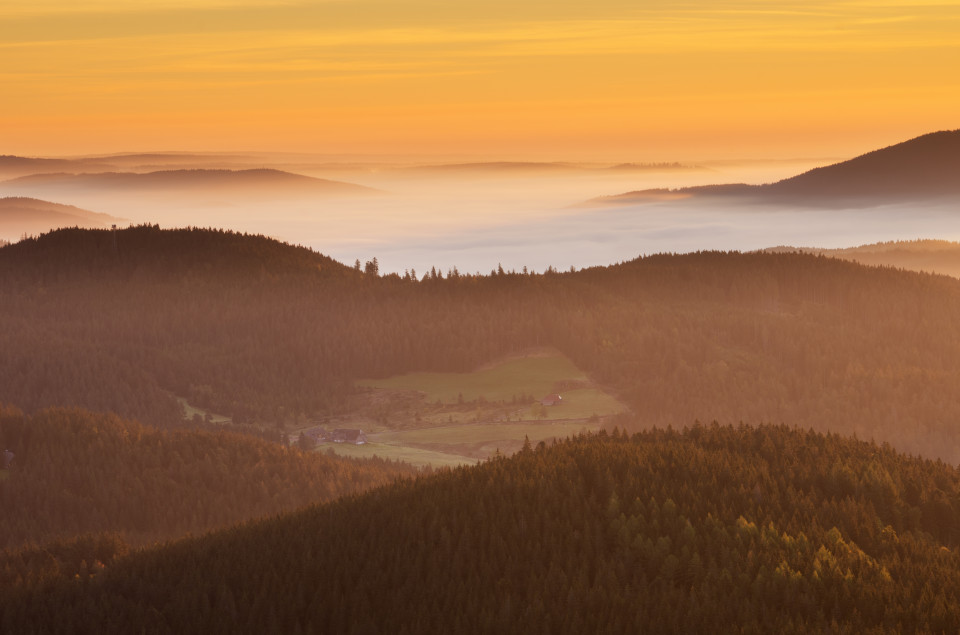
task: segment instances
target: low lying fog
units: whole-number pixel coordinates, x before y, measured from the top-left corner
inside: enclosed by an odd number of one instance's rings
[[[621,206],[585,206],[580,204],[595,197],[645,189],[734,182],[762,183],[778,180],[833,160],[745,164],[716,164],[684,169],[611,169],[554,166],[539,170],[521,166],[431,169],[390,166],[276,166],[302,174],[360,184],[381,190],[383,194],[354,198],[293,198],[276,191],[243,200],[227,191],[140,194],[79,190],[44,191],[42,186],[3,187],[0,195],[26,195],[164,227],[210,226],[268,235],[295,244],[306,245],[348,264],[378,257],[382,274],[414,268],[420,276],[434,266],[445,273],[455,265],[461,272],[488,272],[501,264],[507,270],[527,267],[540,273],[549,266],[562,270],[608,264],[656,252],[686,252],[705,249],[749,250],[780,245],[842,247],[888,240],[924,238],[960,239],[960,216],[953,207],[892,206],[866,209],[824,210],[769,208],[732,204],[723,208],[692,199]]]

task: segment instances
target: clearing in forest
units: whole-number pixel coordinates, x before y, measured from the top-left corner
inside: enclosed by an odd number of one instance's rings
[[[592,383],[571,360],[554,350],[537,350],[489,364],[469,373],[413,373],[382,379],[359,381],[358,386],[366,389],[363,402],[349,423],[337,423],[335,427],[363,428],[369,441],[365,446],[324,443],[317,448],[351,456],[362,455],[407,460],[416,464],[437,466],[474,462],[499,452],[510,455],[521,447],[526,437],[533,443],[571,436],[581,432],[598,430],[606,417],[627,410],[617,399]],[[540,401],[551,395],[559,395],[562,399],[559,405],[543,405]]]

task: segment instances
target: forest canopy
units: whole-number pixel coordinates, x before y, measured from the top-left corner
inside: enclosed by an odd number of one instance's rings
[[[955,421],[960,420],[960,282],[950,278],[878,268],[798,253],[752,254],[714,252],[650,256],[607,267],[533,275],[499,271],[485,276],[435,272],[423,277],[372,274],[343,265],[314,252],[261,237],[201,229],[168,230],[145,226],[116,231],[64,229],[2,249],[0,260],[0,399],[31,412],[50,406],[79,406],[165,426],[184,417],[177,397],[243,422],[278,423],[309,420],[346,411],[356,380],[419,371],[464,371],[531,347],[553,346],[636,413],[632,429],[706,421],[782,423],[888,441],[903,450],[958,461],[960,452]]]
[[[0,596],[0,616],[4,632],[57,632],[63,624],[97,624],[102,631],[179,633],[302,632],[385,633],[444,632],[480,633],[685,632],[955,632],[960,625],[956,608],[960,599],[958,473],[942,463],[905,456],[886,446],[779,426],[709,426],[686,430],[583,436],[553,445],[528,446],[516,455],[393,485],[295,513],[136,553],[69,580],[50,579]]]
[[[411,466],[380,460],[355,460],[309,452],[236,433],[187,429],[158,430],[108,414],[92,413],[76,409],[48,409],[30,417],[0,404],[0,448],[13,452],[13,461],[0,483],[3,513],[0,517],[0,549],[16,549],[27,543],[38,545],[85,535],[110,534],[126,545],[137,546],[205,532],[255,518],[292,511],[314,503],[329,501],[416,474]]]

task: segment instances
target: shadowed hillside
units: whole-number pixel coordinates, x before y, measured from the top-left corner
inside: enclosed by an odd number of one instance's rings
[[[916,199],[960,194],[960,130],[930,133],[893,146],[874,151],[848,161],[816,169],[762,188],[762,194],[783,197],[837,199],[858,198],[886,200],[893,199]]]
[[[960,461],[960,399],[960,282],[950,278],[874,268],[805,254],[707,253],[653,256],[573,273],[466,275],[430,273],[421,279],[377,275],[373,261],[358,272],[308,250],[259,237],[205,230],[164,231],[148,226],[118,231],[116,249],[110,231],[62,230],[0,250],[0,399],[31,411],[51,405],[77,405],[159,424],[180,420],[179,396],[200,409],[226,414],[236,422],[276,425],[349,414],[356,380],[383,378],[416,371],[465,372],[532,347],[554,347],[595,383],[634,410],[636,426],[691,424],[695,420],[777,422],[889,441],[900,449]],[[378,416],[388,427],[392,418],[387,406]]]
[[[266,237],[241,234],[229,231],[197,228],[162,230],[157,226],[142,225],[123,229],[115,233],[109,230],[63,229],[18,242],[5,256],[3,263],[7,273],[0,276],[11,284],[22,281],[39,282],[48,277],[60,278],[67,275],[81,281],[94,272],[115,276],[140,275],[175,280],[183,276],[225,276],[242,278],[253,275],[316,275],[356,277],[356,271],[305,247],[287,245]]]
[[[16,548],[27,542],[38,543],[104,532],[115,534],[125,542],[136,545],[197,534],[253,518],[277,514],[391,482],[397,477],[416,473],[410,466],[376,460],[354,460],[303,452],[249,436],[222,431],[187,429],[161,431],[107,415],[76,410],[48,410],[30,417],[0,405],[0,448],[14,452],[15,460],[0,482],[3,513],[0,517],[0,549]],[[7,582],[0,572],[0,588]]]
[[[672,198],[713,197],[741,200],[745,203],[812,204],[819,206],[869,205],[960,196],[960,130],[931,133],[839,163],[814,169],[799,175],[770,184],[756,186],[743,184],[707,185],[673,190],[651,189],[592,199],[589,204],[632,204]]]
[[[667,432],[577,438],[552,446],[527,447],[514,457],[407,482],[320,507],[121,558],[100,572],[83,569],[76,579],[35,584],[1,596],[4,631],[55,632],[63,624],[95,623],[99,632],[242,633],[407,633],[870,632],[954,632],[959,627],[960,565],[957,554],[958,476],[953,467],[896,454],[889,447],[778,427],[697,427],[680,434]]]

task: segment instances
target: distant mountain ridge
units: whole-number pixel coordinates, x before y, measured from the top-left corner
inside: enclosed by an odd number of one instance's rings
[[[876,150],[844,162],[815,169],[770,185],[762,186],[764,190],[778,196],[863,197],[877,197],[932,196],[960,194],[960,130],[930,133],[886,148]]]
[[[647,189],[591,199],[590,204],[627,204],[674,198],[706,197],[743,198],[753,202],[780,203],[844,204],[896,202],[960,196],[960,130],[934,132],[891,146],[876,150],[850,160],[814,169],[774,183],[762,185],[734,184],[710,185],[673,189]]]
[[[0,189],[13,191],[38,187],[69,191],[78,188],[92,188],[128,191],[144,190],[149,191],[190,191],[207,188],[227,188],[231,191],[248,193],[269,188],[276,188],[284,192],[326,194],[372,194],[378,191],[361,185],[306,176],[269,168],[235,170],[197,169],[160,170],[144,173],[120,172],[37,174],[19,177],[0,182]]]
[[[77,172],[81,169],[96,169],[103,170],[112,168],[110,163],[100,159],[79,160],[73,159],[45,158],[24,157],[11,155],[0,155],[0,178],[11,178],[38,173],[60,172],[72,170]]]
[[[30,235],[40,234],[58,228],[70,227],[103,228],[115,224],[124,223],[124,219],[71,206],[27,197],[0,197],[0,238],[11,240],[16,239],[25,234]]]
[[[0,180],[39,174],[64,173],[91,173],[119,171],[128,172],[143,172],[184,168],[207,168],[230,169],[253,166],[262,163],[262,159],[252,156],[229,154],[216,154],[172,152],[155,152],[153,153],[125,153],[100,156],[45,158],[47,157],[28,157],[12,155],[0,155]]]
[[[492,161],[488,162],[472,162],[426,165],[400,168],[407,171],[424,172],[486,174],[496,174],[500,175],[575,172],[596,172],[601,173],[624,172],[692,171],[706,169],[701,166],[681,164],[676,162],[642,163],[621,163],[613,165],[590,165],[565,162],[501,161]]]
[[[951,241],[926,239],[911,241],[893,241],[846,248],[829,249],[805,247],[781,246],[764,249],[763,253],[789,253],[796,252],[827,256],[873,266],[889,266],[908,270],[942,274],[960,278],[960,243]]]

